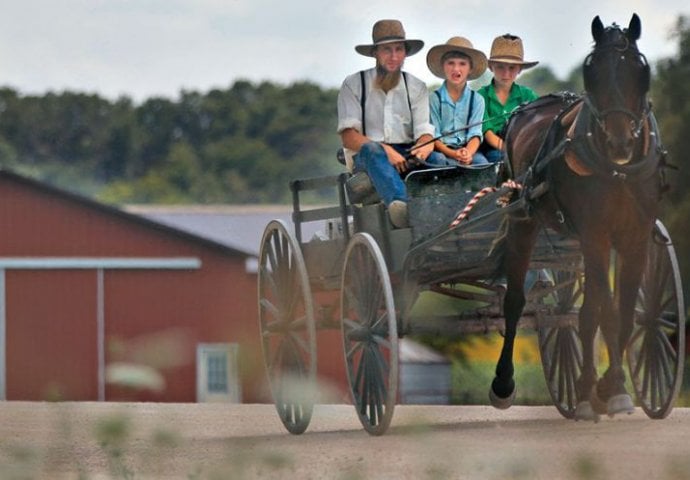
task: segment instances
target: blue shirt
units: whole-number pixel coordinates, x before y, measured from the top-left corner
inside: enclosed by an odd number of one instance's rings
[[[466,85],[460,98],[455,102],[450,98],[445,81],[442,86],[430,95],[430,112],[431,122],[435,128],[435,138],[443,133],[457,130],[466,126],[471,125],[470,129],[464,129],[442,138],[441,141],[447,145],[456,147],[465,145],[472,137],[477,137],[482,141],[482,122],[484,115],[484,100],[482,96],[473,91]],[[471,100],[473,110],[469,113]]]

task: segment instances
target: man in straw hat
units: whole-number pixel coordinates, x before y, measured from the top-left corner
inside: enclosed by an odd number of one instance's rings
[[[369,175],[371,182],[388,209],[391,222],[397,228],[407,227],[407,193],[402,177],[411,168],[406,158],[409,153],[419,161],[432,165],[448,165],[446,158],[433,150],[432,136],[435,131],[429,120],[429,104],[427,87],[424,82],[402,70],[405,58],[419,52],[424,45],[423,41],[407,39],[401,22],[397,20],[380,20],[374,24],[372,31],[372,44],[356,45],[355,50],[362,55],[375,58],[376,67],[349,75],[344,81],[338,95],[338,131],[345,149],[354,155],[353,160],[353,172],[365,172]]]
[[[468,39],[458,36],[450,38],[446,43],[432,47],[427,54],[427,66],[434,75],[445,80],[439,89],[434,91],[430,99],[431,122],[436,128],[434,137],[442,137],[435,141],[435,149],[447,157],[463,165],[477,165],[488,164],[487,159],[478,150],[482,141],[482,122],[484,115],[484,99],[468,87],[467,81],[480,77],[487,68],[487,59],[483,52],[476,50]]]
[[[503,140],[500,136],[511,112],[520,105],[537,99],[538,95],[533,90],[514,82],[522,70],[533,67],[539,63],[535,61],[525,61],[522,40],[517,36],[510,34],[505,34],[495,38],[492,44],[489,60],[489,68],[495,76],[490,83],[477,91],[485,99],[485,106],[484,141],[481,149],[490,162],[496,162],[502,158]]]

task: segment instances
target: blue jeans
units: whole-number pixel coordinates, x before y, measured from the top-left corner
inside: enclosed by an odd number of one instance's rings
[[[358,153],[354,157],[354,172],[362,171],[367,172],[374,187],[386,206],[395,200],[409,201],[402,175],[389,162],[384,149],[379,142],[368,142],[362,146]],[[438,152],[432,152],[426,160],[426,165],[436,167],[457,166],[457,162],[451,161]],[[396,151],[404,156],[408,147],[403,145],[391,145]]]
[[[479,149],[473,156],[470,164],[471,166],[488,165],[490,162]],[[456,150],[462,146],[459,145],[447,145],[452,149]],[[453,159],[448,160],[455,162],[455,165],[457,165],[457,161]]]
[[[493,164],[497,163],[503,159],[503,153],[502,151],[497,149],[490,148],[483,152],[486,159],[488,162]]]
[[[488,159],[486,158],[484,154],[479,151],[478,151],[473,155],[471,165],[486,165],[490,163]]]

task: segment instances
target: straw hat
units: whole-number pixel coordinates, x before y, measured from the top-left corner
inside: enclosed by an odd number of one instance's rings
[[[509,34],[505,34],[495,38],[492,44],[490,53],[489,62],[499,62],[520,65],[524,69],[533,67],[539,63],[538,61],[524,61],[524,51],[522,41],[519,37]]]
[[[487,59],[484,53],[478,50],[474,49],[472,44],[467,38],[457,36],[451,38],[444,44],[437,45],[431,48],[427,55],[427,65],[430,71],[436,76],[440,78],[445,79],[442,62],[443,55],[452,51],[456,51],[464,54],[470,57],[472,62],[472,68],[468,76],[469,81],[475,79],[481,76],[487,68]]]
[[[405,38],[405,31],[400,21],[396,20],[379,20],[374,25],[372,31],[372,44],[359,45],[355,46],[355,50],[359,53],[366,56],[373,57],[375,48],[379,45],[398,42],[405,42],[408,57],[414,55],[422,49],[424,45],[423,40],[409,40]]]

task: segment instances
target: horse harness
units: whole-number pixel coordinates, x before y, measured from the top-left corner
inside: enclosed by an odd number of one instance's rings
[[[666,152],[659,143],[658,126],[650,108],[645,109],[644,117],[640,123],[637,138],[641,137],[643,144],[639,160],[624,165],[617,165],[609,161],[600,151],[595,142],[594,127],[599,125],[600,117],[586,95],[580,97],[570,94],[565,100],[569,103],[556,117],[552,123],[533,163],[519,180],[522,185],[521,197],[525,200],[527,216],[532,209],[531,205],[550,191],[551,184],[547,168],[551,162],[561,157],[569,169],[578,176],[596,176],[618,182],[634,183],[644,180],[655,174],[659,174],[662,193],[667,188],[662,169],[667,166],[665,160]],[[571,233],[578,233],[566,217],[556,195],[550,194],[557,206],[556,216],[559,223],[564,225]]]

